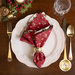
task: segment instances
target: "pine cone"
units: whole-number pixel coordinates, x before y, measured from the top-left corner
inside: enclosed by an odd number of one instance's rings
[[[1,16],[5,16],[9,13],[9,9],[5,7],[1,7],[0,10],[0,14]]]

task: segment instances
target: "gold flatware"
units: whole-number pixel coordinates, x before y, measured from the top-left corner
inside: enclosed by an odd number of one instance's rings
[[[67,29],[67,35],[70,39],[70,47],[69,56],[69,60],[73,60],[72,49],[72,45],[71,38],[73,37],[74,33],[74,27],[71,25],[69,25]]]
[[[65,72],[70,70],[72,66],[71,62],[67,59],[66,46],[66,21],[67,20],[63,19],[63,25],[62,23],[63,27],[62,25],[65,37],[65,41],[64,52],[64,59],[60,61],[59,66],[61,70]]]
[[[12,24],[11,23],[7,23],[7,33],[9,37],[9,46],[8,50],[9,48],[8,53],[8,59],[7,57],[8,62],[11,62],[12,60],[11,47],[10,40],[12,32]]]
[[[61,70],[65,72],[70,70],[72,66],[71,62],[67,59],[66,47],[66,43],[64,49],[64,59],[60,61],[59,66]]]

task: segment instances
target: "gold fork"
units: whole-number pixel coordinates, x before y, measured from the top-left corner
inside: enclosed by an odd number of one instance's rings
[[[8,62],[11,62],[12,60],[11,47],[10,40],[12,32],[12,24],[11,23],[7,23],[7,33],[9,37],[9,46],[8,50],[9,48],[8,53],[8,59],[7,57]]]

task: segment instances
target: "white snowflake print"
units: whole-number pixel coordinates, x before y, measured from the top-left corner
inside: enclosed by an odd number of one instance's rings
[[[38,39],[38,37],[34,37],[37,39]]]
[[[45,45],[45,42],[44,43]]]
[[[30,36],[27,37],[30,38]]]
[[[40,35],[41,37],[41,34]]]
[[[44,18],[43,16],[42,19]]]
[[[50,31],[49,30],[49,32],[50,32]]]
[[[40,42],[39,45],[41,44]]]
[[[46,23],[43,23],[44,26]]]
[[[44,40],[44,38],[41,39]]]
[[[45,37],[47,37],[47,34],[45,34]]]
[[[39,26],[41,24],[39,21]]]
[[[32,28],[32,26],[29,27]]]
[[[43,21],[42,20],[42,24],[45,25],[47,23]]]
[[[32,26],[35,26],[35,23],[33,21]]]
[[[37,55],[37,59],[39,62],[39,57]]]
[[[36,60],[33,61],[36,62]]]

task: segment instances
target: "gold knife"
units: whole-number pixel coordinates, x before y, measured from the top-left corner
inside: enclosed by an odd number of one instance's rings
[[[65,41],[64,52],[64,59],[67,59],[67,55],[66,48],[66,19],[64,18],[62,22],[62,28],[64,32],[65,37]]]
[[[10,40],[12,32],[12,24],[11,23],[7,23],[7,33],[9,37],[9,42],[8,55],[8,59],[7,57],[8,62],[11,62],[12,60],[11,47]]]

